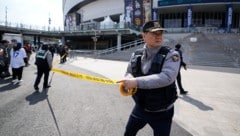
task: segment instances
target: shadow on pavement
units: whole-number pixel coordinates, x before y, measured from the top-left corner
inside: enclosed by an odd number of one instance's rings
[[[183,95],[181,98],[179,95],[178,99],[179,98],[193,105],[194,105],[200,109],[204,111],[213,110],[213,108],[207,105],[206,105],[200,101],[191,97],[187,95]]]
[[[48,93],[48,89],[43,89],[42,92],[36,92],[34,91],[33,93],[26,97],[26,100],[29,101],[29,105],[32,105],[37,104],[37,103],[46,99],[50,110],[51,112],[51,114],[54,120],[55,124],[56,127],[58,132],[59,136],[61,136],[61,133],[58,125],[57,120],[52,107],[50,102],[48,98],[48,94],[46,93]]]
[[[0,84],[4,84],[9,83],[12,81],[12,78],[0,78]]]
[[[18,83],[13,83],[11,78],[7,78],[9,79],[4,79],[0,80],[0,92],[8,91],[13,90],[19,87],[21,85]]]
[[[29,105],[33,105],[48,98],[47,92],[49,91],[46,89],[44,90],[41,91],[43,92],[35,92],[35,91],[31,94],[26,97],[26,100],[29,101]]]

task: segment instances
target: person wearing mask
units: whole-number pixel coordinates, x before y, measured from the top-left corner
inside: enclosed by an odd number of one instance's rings
[[[180,57],[180,66],[179,71],[177,77],[177,84],[180,91],[180,94],[184,95],[188,93],[188,91],[185,91],[182,86],[181,77],[181,67],[182,67],[186,70],[187,70],[186,63],[183,61],[182,52],[180,48],[181,48],[181,44],[177,44],[176,46],[175,44],[175,51],[177,51],[179,53]]]
[[[14,80],[18,79],[18,82],[24,81],[22,79],[22,75],[24,66],[26,66],[27,62],[27,56],[25,51],[22,47],[22,44],[18,42],[18,43],[13,45],[13,47],[10,52],[10,65],[12,69],[12,78],[14,83]]]
[[[130,90],[136,89],[136,93],[131,93],[132,97],[135,102],[135,105],[129,118],[125,131],[124,136],[135,136],[139,130],[143,128],[148,123],[153,130],[154,136],[169,136],[171,128],[172,120],[174,113],[174,103],[177,98],[177,94],[176,89],[175,80],[177,76],[180,65],[180,58],[178,53],[172,49],[163,45],[163,32],[165,29],[161,27],[158,21],[149,21],[144,24],[143,28],[142,37],[145,43],[143,48],[135,51],[132,55],[130,59],[124,79],[118,81],[118,83],[122,84],[124,89],[123,89],[126,93],[130,93]]]
[[[49,75],[50,71],[52,68],[52,64],[53,60],[51,52],[50,53],[49,48],[47,44],[43,44],[40,50],[37,51],[36,55],[36,59],[35,63],[37,67],[37,76],[34,83],[34,88],[36,92],[39,92],[39,88],[38,86],[42,77],[43,73],[44,75],[43,89],[47,89],[47,88],[51,87],[48,83]]]

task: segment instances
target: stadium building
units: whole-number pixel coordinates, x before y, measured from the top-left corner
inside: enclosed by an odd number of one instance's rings
[[[159,20],[163,27],[167,28],[168,32],[220,32],[222,33],[239,32],[240,28],[240,0],[63,0],[64,28],[65,31],[78,32],[86,32],[81,35],[82,36],[75,39],[69,39],[69,41],[76,41],[76,39],[81,39],[82,48],[86,48],[89,49],[86,35],[98,38],[98,49],[110,47],[139,38],[139,31],[141,30],[141,26],[148,20]]]

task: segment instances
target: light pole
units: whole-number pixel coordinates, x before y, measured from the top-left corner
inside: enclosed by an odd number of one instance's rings
[[[5,10],[5,23],[6,27],[8,23],[7,20],[7,9],[8,9],[6,5]]]
[[[49,17],[48,21],[49,25],[48,27],[48,31],[50,31],[50,27],[51,21],[50,14],[49,12]]]

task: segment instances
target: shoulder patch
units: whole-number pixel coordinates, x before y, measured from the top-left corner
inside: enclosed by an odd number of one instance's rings
[[[172,56],[172,60],[175,62],[179,61],[179,55],[175,54]]]

